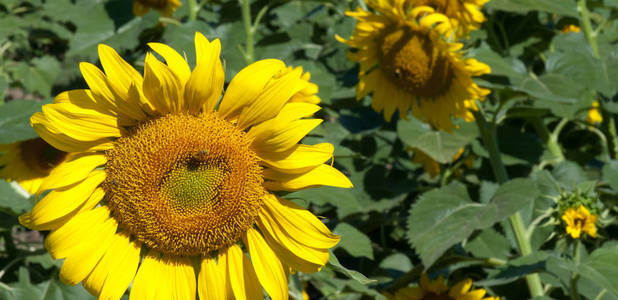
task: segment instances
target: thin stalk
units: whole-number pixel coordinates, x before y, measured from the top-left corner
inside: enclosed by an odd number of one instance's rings
[[[600,57],[599,55],[598,46],[596,40],[596,33],[593,31],[591,23],[588,9],[586,4],[586,0],[577,0],[577,8],[580,15],[580,24],[582,28],[590,46],[592,50],[594,57],[598,59]]]
[[[494,123],[488,123],[485,114],[480,106],[478,111],[473,111],[482,139],[489,154],[492,167],[496,178],[499,184],[505,183],[508,179],[508,175],[505,167],[502,161],[497,141],[496,128]],[[532,248],[523,221],[519,212],[515,212],[509,219],[518,244],[519,249],[522,256],[526,256],[532,254]],[[534,297],[543,295],[543,288],[538,274],[534,273],[526,276],[526,280],[531,296]]]
[[[570,294],[571,300],[580,300],[579,291],[578,293],[577,286],[577,282],[579,278],[579,274],[577,272],[573,272],[571,275],[570,284]],[[580,252],[581,242],[578,238],[574,247],[574,253],[573,258],[576,265],[578,265],[580,261]]]
[[[197,4],[197,0],[188,0],[189,18],[190,21],[195,21],[197,18],[197,16],[201,6]],[[202,0],[204,1],[206,0]]]
[[[254,47],[253,43],[255,28],[252,24],[251,17],[250,0],[238,0],[242,10],[243,21],[245,29],[246,37],[246,42],[245,49],[243,53],[246,63],[249,64],[254,61]]]

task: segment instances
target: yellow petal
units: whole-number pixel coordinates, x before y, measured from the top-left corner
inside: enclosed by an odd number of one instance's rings
[[[165,44],[159,43],[148,43],[148,45],[152,50],[156,52],[164,58],[167,65],[176,75],[180,81],[183,85],[187,82],[191,74],[190,68],[185,59],[175,50],[169,46]]]
[[[65,161],[54,168],[42,183],[39,192],[47,190],[66,186],[85,179],[95,168],[106,163],[107,160],[104,154],[96,153],[81,153],[71,156]]]
[[[102,105],[97,102],[92,94],[91,90],[87,89],[78,89],[74,90],[65,91],[57,95],[54,99],[54,103],[71,103],[82,108],[95,110],[101,113],[116,116],[117,113],[113,107],[106,105]]]
[[[152,54],[146,53],[145,64],[143,88],[144,94],[153,105],[158,113],[163,114],[178,112],[182,112],[183,102],[183,86],[177,75],[167,66],[157,60]]]
[[[340,238],[338,235],[332,234],[330,230],[314,215],[309,211],[293,202],[273,195],[264,197],[264,207],[289,236],[301,243],[314,248],[328,249],[333,247],[339,242]]]
[[[263,300],[261,287],[260,287],[254,272],[253,272],[251,263],[243,253],[238,245],[234,244],[228,248],[226,252],[227,272],[226,280],[230,283],[234,297],[238,300],[250,299]]]
[[[219,111],[222,117],[229,119],[236,119],[240,112],[254,101],[262,91],[266,85],[273,77],[276,74],[285,68],[285,64],[281,61],[276,59],[266,59],[254,63],[242,69],[231,81],[220,104]]]
[[[79,246],[82,240],[94,239],[98,231],[94,228],[100,229],[110,225],[104,225],[110,214],[109,210],[106,206],[102,206],[95,209],[83,212],[78,214],[72,218],[65,224],[61,227],[51,232],[45,240],[45,244],[46,248],[54,259],[58,259],[67,257],[73,255],[80,250]]]
[[[287,276],[285,273],[280,260],[257,230],[249,228],[245,234],[244,238],[244,242],[248,249],[254,268],[256,274],[261,284],[272,299],[275,300],[288,299],[288,287]]]
[[[118,225],[115,220],[110,218],[103,223],[95,224],[90,229],[84,236],[76,236],[77,239],[72,241],[75,245],[64,261],[60,271],[60,278],[65,284],[74,285],[85,279],[87,275],[91,273],[94,268],[103,256],[111,244]]]
[[[30,228],[41,230],[47,230],[52,229],[53,222],[66,216],[74,211],[88,200],[98,186],[105,178],[105,171],[94,171],[84,180],[59,189],[53,190],[34,206],[30,215]]]
[[[159,254],[155,252],[150,252],[144,259],[135,277],[129,299],[176,299],[180,300],[187,299],[195,299],[196,281],[194,271],[189,258],[165,256],[159,259]]]
[[[110,247],[94,269],[83,282],[83,286],[91,293],[101,299],[120,299],[125,292],[135,275],[139,263],[140,245],[129,241],[131,237],[127,234],[114,234],[113,240],[110,243]]]
[[[291,99],[293,95],[300,91],[308,83],[301,79],[302,73],[302,69],[298,68],[278,78],[273,79],[249,105],[242,110],[239,117],[237,126],[243,129],[263,122],[277,116],[285,104]]]
[[[270,190],[276,191],[280,190],[293,191],[311,187],[319,186],[323,185],[336,187],[349,188],[354,187],[347,177],[338,170],[328,165],[321,164],[307,172],[298,174],[289,174],[280,172],[273,169],[264,169],[263,174],[264,178],[271,180],[264,183],[265,187]]]
[[[54,127],[57,131],[77,140],[89,142],[112,137],[120,137],[121,133],[117,122],[117,118],[88,109],[83,109],[70,103],[58,103],[56,104],[48,104],[43,106],[42,110],[45,117],[49,121],[49,125]]]
[[[283,152],[288,151],[297,144],[310,132],[323,121],[320,119],[303,119],[285,123],[276,122],[262,128],[264,131],[260,133],[260,135],[256,136],[252,144],[252,146],[258,155],[264,154],[264,156],[267,156],[269,152]],[[252,136],[251,132],[248,136]]]
[[[280,154],[278,153],[266,153],[262,152],[258,153],[263,162],[283,173],[297,174],[306,172],[315,167],[324,163],[333,157],[334,148],[332,144],[328,143],[321,143],[313,146],[300,144],[295,146],[287,153]]]
[[[226,264],[221,261],[216,262],[214,258],[206,257],[202,259],[201,266],[198,278],[198,286],[199,298],[202,300],[226,300],[228,297],[225,278],[226,274]]]
[[[30,120],[33,128],[41,138],[54,147],[65,152],[81,152],[91,150],[106,150],[112,147],[111,139],[107,138],[89,142],[76,139],[61,132],[50,121],[43,113],[38,112],[33,114]]]
[[[196,32],[195,38],[197,63],[195,68],[191,74],[185,89],[185,94],[186,108],[189,112],[194,113],[199,112],[203,107],[204,111],[212,112],[222,92],[225,78],[223,69],[220,58],[220,50],[221,48],[220,41],[217,39],[210,43],[201,33]]]
[[[297,241],[287,233],[284,229],[267,210],[263,208],[258,215],[257,223],[263,234],[266,240],[273,250],[281,257],[283,262],[297,270],[307,273],[315,272],[321,266],[325,265],[329,258],[329,254],[327,249],[319,249],[307,246]]]

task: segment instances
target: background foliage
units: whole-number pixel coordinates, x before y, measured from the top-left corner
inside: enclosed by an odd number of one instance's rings
[[[304,141],[309,144],[325,141],[335,144],[335,166],[344,171],[356,187],[351,190],[324,187],[291,193],[284,196],[312,209],[341,239],[327,267],[317,274],[295,274],[290,281],[290,296],[300,300],[304,289],[312,299],[382,299],[382,292],[415,283],[423,269],[433,277],[442,274],[452,282],[471,277],[475,285],[505,299],[529,298],[524,275],[538,272],[544,285],[544,299],[568,299],[574,291],[589,299],[618,299],[618,229],[615,221],[618,186],[618,140],[615,117],[618,112],[618,0],[587,1],[595,40],[590,42],[584,32],[560,33],[560,29],[569,24],[580,25],[581,17],[574,0],[493,0],[483,7],[487,21],[464,42],[466,53],[491,66],[492,73],[476,80],[478,84],[493,91],[481,107],[487,123],[463,123],[452,133],[435,131],[411,116],[388,123],[370,108],[370,98],[354,101],[358,67],[346,59],[347,46],[337,42],[333,35],[350,36],[356,22],[343,14],[359,5],[357,1],[321,0],[257,0],[251,2],[252,20],[263,14],[256,27],[254,58],[278,58],[312,73],[312,81],[319,85],[323,109],[318,115],[327,121]],[[109,44],[140,71],[149,41],[166,42],[194,62],[193,39],[195,30],[221,40],[227,83],[245,64],[246,34],[238,0],[204,0],[195,20],[189,20],[190,10],[185,2],[172,18],[161,18],[154,10],[140,18],[132,15],[130,0],[0,0],[0,145],[36,137],[29,125],[29,116],[62,90],[87,88],[77,68],[80,61],[97,62],[97,43]],[[53,261],[42,246],[43,235],[20,227],[16,216],[31,208],[34,200],[12,183],[0,181],[0,299],[86,299],[92,297],[81,287],[68,287],[58,280],[59,261]],[[601,204],[598,238],[585,238],[577,260],[573,252],[574,241],[566,236],[554,202],[562,194],[576,191],[591,191]],[[511,180],[498,184],[490,160],[491,150],[483,136],[495,131],[500,156]],[[522,257],[508,219],[518,211],[530,236],[531,253]],[[441,174],[433,178],[423,171],[422,164],[412,163],[412,148],[419,149],[440,163]],[[588,111],[596,100],[604,121],[597,125],[587,122]],[[462,147],[464,153],[455,163],[451,160]]]

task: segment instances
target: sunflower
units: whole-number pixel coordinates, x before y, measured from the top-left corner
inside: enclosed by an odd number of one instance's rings
[[[456,30],[456,35],[460,37],[464,37],[468,36],[469,32],[479,28],[481,23],[483,23],[486,19],[481,10],[484,4],[490,0],[408,0],[414,7],[423,6],[427,6],[432,7],[435,11],[446,15],[450,20]]]
[[[82,282],[86,289],[101,299],[119,299],[131,283],[130,299],[196,299],[196,289],[201,299],[262,299],[262,288],[274,299],[287,299],[287,275],[289,271],[316,272],[329,260],[329,250],[340,239],[309,211],[272,193],[276,191],[294,191],[321,185],[350,188],[352,184],[342,173],[325,163],[333,157],[333,145],[326,143],[311,145],[298,144],[302,138],[322,122],[308,117],[319,110],[316,85],[309,82],[309,74],[273,59],[258,61],[240,71],[232,80],[220,101],[224,80],[219,40],[209,41],[197,32],[195,40],[197,62],[193,72],[183,57],[167,45],[154,43],[148,45],[166,60],[165,64],[147,52],[143,77],[108,46],[99,45],[99,57],[105,73],[87,62],[79,65],[89,89],[63,92],[31,118],[32,126],[43,139],[60,150],[78,154],[53,176],[52,191],[35,205],[31,212],[19,217],[23,225],[36,230],[52,230],[44,243],[54,259],[65,259],[59,275],[68,285]]]
[[[559,31],[564,34],[569,33],[573,33],[580,32],[581,30],[579,26],[573,24],[569,24],[565,26]]]
[[[66,159],[67,153],[54,148],[40,138],[37,138],[10,144],[4,144],[0,145],[0,178],[11,181],[15,181],[25,190],[31,194],[35,194],[40,188],[42,183],[52,170]]]
[[[603,118],[599,110],[599,102],[595,100],[592,104],[592,106],[588,111],[587,119],[586,121],[590,124],[594,125],[595,124],[601,123],[603,120]]]
[[[424,172],[428,173],[432,178],[440,174],[440,164],[430,156],[424,152],[417,148],[411,149],[414,151],[413,162],[423,164]],[[464,148],[460,148],[454,156],[452,160],[453,162],[460,158],[464,151]]]
[[[487,292],[483,289],[470,290],[472,283],[471,279],[467,279],[458,283],[449,289],[442,276],[440,276],[435,280],[430,280],[427,274],[423,273],[418,287],[410,287],[399,289],[393,294],[387,294],[387,298],[391,300],[430,300],[434,299],[453,300],[498,300],[500,297],[484,297]]]
[[[471,58],[462,59],[462,44],[449,41],[454,33],[447,17],[426,6],[420,6],[408,11],[404,0],[393,1],[370,1],[369,4],[381,14],[376,14],[359,8],[356,12],[346,12],[358,20],[354,33],[348,41],[338,36],[338,40],[356,49],[348,55],[350,60],[360,62],[359,81],[356,90],[357,101],[373,91],[372,108],[379,113],[383,110],[386,121],[390,120],[396,108],[404,119],[411,107],[416,117],[430,124],[437,129],[451,131],[454,126],[450,117],[462,118],[467,121],[474,121],[471,111],[477,109],[475,99],[483,100],[490,91],[478,87],[470,77],[490,73],[490,67]]]
[[[581,205],[576,208],[572,207],[565,211],[561,218],[565,222],[566,226],[566,233],[575,239],[580,238],[581,234],[585,233],[594,238],[596,237],[596,228],[595,224],[598,218],[599,217],[591,213],[585,206]]]
[[[170,17],[173,15],[177,8],[183,4],[178,0],[133,0],[133,14],[136,16],[142,16],[147,13],[151,8],[159,12],[162,16],[166,17]]]

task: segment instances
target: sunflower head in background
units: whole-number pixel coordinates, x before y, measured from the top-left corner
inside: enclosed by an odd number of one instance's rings
[[[36,138],[30,140],[22,141],[10,144],[0,144],[0,178],[11,181],[15,181],[25,190],[31,194],[36,194],[42,183],[54,168],[67,159],[67,153],[56,149],[40,138]]]
[[[445,16],[449,18],[455,30],[455,34],[459,37],[466,37],[471,31],[479,28],[481,23],[483,23],[486,19],[481,10],[484,4],[490,0],[408,0],[407,5],[412,5],[412,7],[427,6],[432,7],[436,12],[444,14]]]
[[[76,153],[46,181],[46,188],[53,189],[28,212],[20,217],[20,222],[28,228],[51,231],[44,243],[54,259],[65,259],[59,275],[66,284],[82,283],[88,291],[102,299],[119,299],[131,284],[130,299],[195,299],[197,290],[201,299],[262,299],[262,288],[274,299],[288,299],[287,273],[294,270],[309,273],[318,271],[330,259],[328,250],[340,241],[317,217],[299,205],[273,195],[274,191],[293,191],[324,185],[349,188],[352,184],[342,173],[325,163],[333,157],[332,144],[303,145],[298,143],[322,121],[311,117],[318,109],[317,86],[309,81],[309,74],[273,59],[257,61],[235,75],[221,99],[224,82],[219,40],[209,41],[197,32],[195,40],[197,62],[193,71],[182,56],[167,45],[151,42],[150,48],[166,60],[164,64],[149,52],[146,56],[143,76],[122,59],[112,48],[100,44],[99,55],[104,72],[90,63],[81,63],[80,68],[89,89],[66,91],[31,117],[32,126],[42,138],[59,150]]]
[[[449,288],[442,276],[439,276],[436,280],[431,280],[426,273],[423,273],[418,286],[402,288],[391,294],[386,295],[389,300],[434,300],[438,299],[443,300],[499,300],[499,297],[485,297],[486,291],[483,289],[470,290],[472,286],[472,280],[468,279],[462,281]]]
[[[179,0],[133,0],[133,14],[136,16],[142,16],[147,13],[151,8],[159,12],[162,16],[167,17],[171,17],[174,13],[182,4]]]
[[[446,15],[435,12],[433,8],[426,6],[421,6],[410,9],[404,0],[393,1],[370,1],[369,4],[377,13],[370,12],[359,8],[356,12],[346,12],[358,21],[353,34],[348,41],[338,36],[338,40],[354,48],[348,55],[350,61],[360,62],[359,81],[356,91],[357,101],[373,92],[372,106],[375,111],[384,113],[384,118],[389,122],[396,109],[404,119],[410,109],[417,118],[430,124],[436,129],[450,131],[454,128],[452,117],[473,121],[474,118],[470,110],[477,110],[475,99],[483,100],[490,90],[480,88],[472,81],[472,77],[490,73],[490,67],[471,58],[463,59],[461,49],[463,45],[452,41],[454,30]]]

